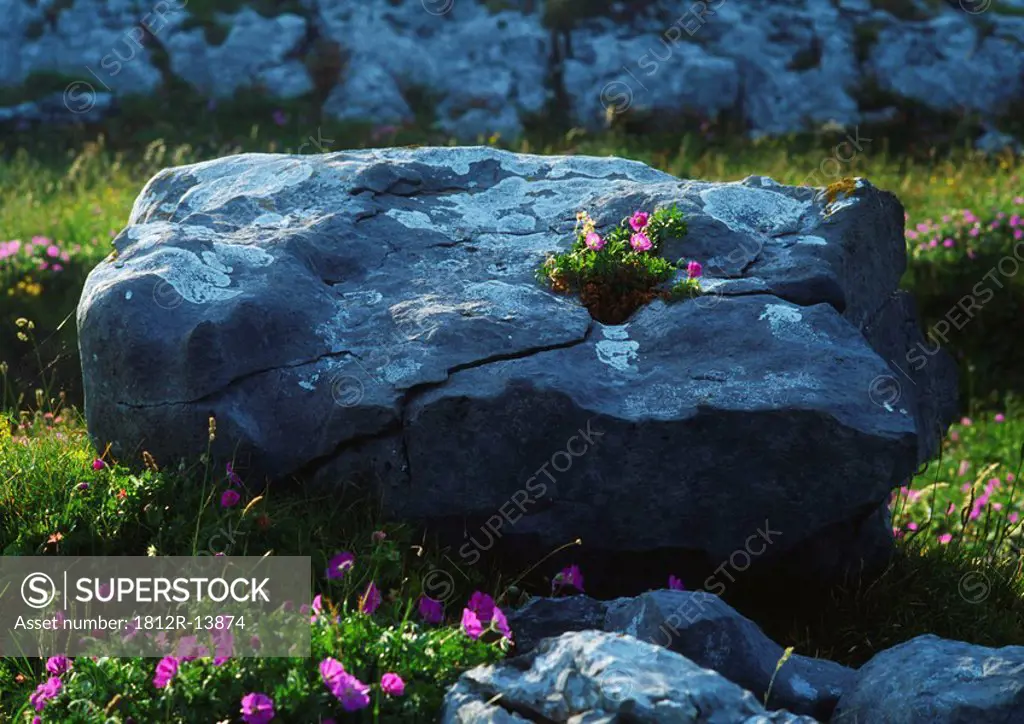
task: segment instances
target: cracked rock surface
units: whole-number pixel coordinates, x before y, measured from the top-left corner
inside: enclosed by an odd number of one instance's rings
[[[935,446],[954,413],[955,372],[943,352],[916,371],[903,358],[922,338],[911,306],[896,288],[905,264],[900,204],[865,181],[831,204],[815,189],[785,187],[761,176],[726,184],[680,180],[636,162],[614,158],[529,156],[478,147],[361,150],[314,156],[246,154],[163,171],[146,184],[115,244],[119,256],[95,267],[77,308],[88,430],[97,446],[131,462],[147,449],[161,465],[206,451],[208,417],[217,417],[216,458],[235,457],[255,480],[299,475],[320,486],[360,485],[382,497],[386,513],[414,521],[484,521],[503,511],[505,538],[529,537],[547,547],[580,537],[606,550],[689,549],[722,561],[767,521],[779,535],[763,557],[781,557],[828,537],[827,557],[861,558],[890,544],[884,520],[863,533],[888,496]],[[574,298],[550,292],[533,277],[546,255],[570,247],[576,211],[588,208],[603,231],[635,209],[674,204],[684,212],[691,232],[665,245],[664,255],[703,262],[708,294],[695,300],[647,305],[621,326],[597,324]]]
[[[634,597],[602,602],[582,595],[564,598],[535,598],[508,615],[519,656],[491,666],[478,667],[463,675],[447,695],[444,722],[666,722],[817,721],[845,724],[896,722],[903,724],[1006,723],[1024,721],[1024,646],[992,648],[924,635],[880,652],[857,671],[830,661],[793,654],[780,665],[784,650],[751,622],[714,595],[699,591],[657,590]],[[754,715],[748,701],[764,702],[768,691],[767,707],[774,711]]]
[[[462,724],[528,722],[589,723],[627,721],[639,724],[812,724],[818,720],[781,711],[766,711],[753,695],[713,671],[702,668],[681,655],[630,636],[586,630],[544,640],[533,652],[490,666],[477,667],[464,674],[446,696],[441,724]]]
[[[752,621],[744,617],[719,597],[702,591],[656,590],[629,598],[601,601],[582,595],[557,598],[534,598],[521,608],[508,612],[508,621],[513,632],[517,654],[529,653],[541,640],[572,631],[595,630],[626,634],[647,643],[662,646],[685,657],[697,665],[714,671],[753,694],[761,702],[770,691],[766,706],[828,721],[841,694],[852,682],[855,671],[831,661],[794,654],[776,671],[785,649],[772,640]]]

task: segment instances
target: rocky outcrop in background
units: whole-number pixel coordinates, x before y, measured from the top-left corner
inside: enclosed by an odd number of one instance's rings
[[[584,127],[599,128],[609,117],[654,114],[669,124],[679,115],[733,118],[756,135],[800,131],[831,122],[848,127],[889,118],[904,104],[915,104],[936,113],[971,113],[987,124],[1006,116],[1024,97],[1024,0],[797,0],[708,0],[704,2],[569,0],[295,0],[287,2],[212,3],[231,12],[200,14],[184,0],[0,0],[5,22],[0,31],[0,86],[19,86],[40,72],[68,76],[65,101],[72,115],[91,111],[99,94],[146,94],[177,78],[211,99],[224,98],[242,88],[258,87],[276,99],[315,94],[329,117],[400,125],[425,109],[444,132],[466,140],[495,131],[516,136],[531,119],[551,113]],[[991,149],[1013,140],[992,130],[981,142]]]

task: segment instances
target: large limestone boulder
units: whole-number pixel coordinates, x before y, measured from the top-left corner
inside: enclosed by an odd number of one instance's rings
[[[147,183],[115,245],[119,254],[91,272],[77,310],[87,418],[93,442],[132,462],[146,449],[163,465],[206,451],[208,417],[217,419],[216,458],[235,459],[254,478],[300,476],[323,486],[358,486],[381,497],[387,514],[471,532],[458,542],[465,561],[495,542],[551,547],[579,537],[594,551],[690,550],[714,563],[793,559],[808,574],[830,576],[845,566],[883,557],[891,540],[883,502],[935,446],[953,412],[955,385],[952,363],[942,351],[917,370],[903,360],[922,337],[898,285],[905,263],[901,205],[862,179],[838,197],[757,177],[726,184],[682,180],[622,158],[522,156],[486,148],[424,148],[345,152],[317,156],[241,155],[163,171]],[[533,274],[546,255],[569,247],[577,210],[589,209],[603,230],[637,209],[674,204],[686,214],[690,233],[663,248],[666,258],[696,259],[706,265],[706,295],[690,301],[652,303],[619,326],[596,323],[582,305],[539,284]]]

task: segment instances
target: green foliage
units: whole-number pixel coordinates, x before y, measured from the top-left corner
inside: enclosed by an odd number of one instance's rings
[[[380,722],[435,721],[444,693],[466,669],[498,660],[503,655],[499,647],[471,639],[458,630],[425,626],[406,619],[389,625],[365,614],[339,612],[335,609],[312,625],[312,658],[233,659],[216,665],[209,657],[183,662],[168,686],[158,689],[152,683],[158,660],[150,658],[75,658],[60,695],[45,707],[45,720],[89,724],[105,724],[109,721],[164,722],[172,724],[237,720],[242,698],[251,691],[265,694],[273,700],[277,721],[318,722],[330,717],[345,721],[349,716],[324,684],[318,666],[328,656],[342,662],[346,671],[371,687],[371,703],[360,720]],[[388,696],[381,691],[379,683],[384,673],[397,673],[405,683],[403,696]],[[46,679],[43,674],[31,677],[32,685]],[[29,709],[26,694],[24,712]]]
[[[242,479],[234,483],[230,473],[211,470],[204,457],[186,468],[162,469],[151,457],[146,470],[134,472],[105,454],[99,466],[79,414],[37,394],[35,401],[5,408],[0,421],[0,551],[5,555],[261,555],[278,552],[312,557],[315,570],[323,571],[338,551],[352,551],[356,563],[342,579],[318,579],[324,606],[312,628],[313,659],[235,659],[218,666],[206,658],[184,663],[168,688],[159,690],[152,685],[156,659],[79,657],[61,695],[47,707],[46,721],[106,723],[105,708],[118,720],[181,722],[235,720],[242,695],[254,690],[272,696],[282,721],[318,721],[341,710],[321,681],[317,667],[323,656],[333,656],[362,681],[375,686],[385,672],[398,673],[408,685],[402,697],[386,697],[376,690],[364,721],[433,721],[445,691],[464,669],[502,657],[505,643],[493,633],[472,641],[457,625],[462,604],[485,579],[482,571],[459,572],[459,583],[447,599],[449,625],[435,626],[420,622],[415,605],[426,586],[424,577],[453,568],[438,547],[418,556],[411,528],[380,523],[370,502],[255,486]],[[28,696],[45,678],[40,660],[0,658],[0,720],[28,711]],[[381,589],[383,602],[371,615],[357,612],[355,602],[371,581]],[[243,495],[237,506],[223,507],[219,495],[233,484]]]
[[[624,218],[603,236],[597,233],[595,221],[584,211],[577,214],[574,243],[569,251],[551,256],[537,269],[537,276],[540,281],[549,283],[555,291],[581,293],[593,316],[601,321],[618,324],[623,311],[628,316],[656,286],[670,279],[677,270],[675,265],[658,255],[664,240],[671,237],[680,238],[686,234],[686,222],[675,204],[668,208],[660,209],[649,215],[638,210],[633,216]],[[698,290],[695,280],[683,280],[673,285],[670,296],[674,298]]]
[[[29,101],[33,101],[52,93],[62,92],[77,78],[61,73],[49,71],[32,71],[20,85],[4,87],[0,88],[0,106],[10,106]]]

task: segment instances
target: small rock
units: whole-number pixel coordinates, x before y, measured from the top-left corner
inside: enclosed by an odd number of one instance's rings
[[[875,722],[895,724],[1021,724],[1024,720],[1024,646],[992,648],[939,638],[933,635],[923,635],[879,653],[860,668],[855,679],[841,697],[832,719],[833,724],[861,724]]]

